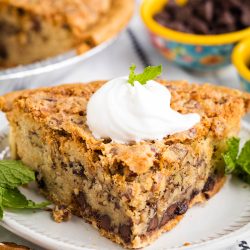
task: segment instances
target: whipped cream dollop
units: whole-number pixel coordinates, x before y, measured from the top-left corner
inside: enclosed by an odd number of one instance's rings
[[[87,108],[87,123],[95,138],[110,138],[114,141],[120,143],[128,143],[132,141],[138,142],[144,140],[162,140],[165,136],[188,130],[201,121],[199,114],[182,114],[177,112],[170,107],[171,94],[167,88],[154,80],[149,81],[143,85],[136,81],[134,82],[134,86],[128,83],[128,77],[121,77],[110,81],[105,84],[97,91],[93,94],[88,103]]]

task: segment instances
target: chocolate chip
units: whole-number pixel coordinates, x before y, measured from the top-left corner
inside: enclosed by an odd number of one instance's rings
[[[86,112],[84,111],[79,111],[78,115],[79,113],[79,116],[86,116]]]
[[[24,16],[25,14],[25,10],[21,8],[17,8],[17,12],[19,16]]]
[[[103,138],[103,143],[106,144],[110,143],[111,141],[112,143],[112,139],[110,138],[105,138],[104,140]]]
[[[205,1],[204,8],[204,16],[207,21],[211,21],[213,17],[214,11],[214,3],[209,1],[207,1],[206,3]]]
[[[111,229],[111,220],[109,216],[107,215],[102,215],[98,218],[97,225],[98,227],[103,229],[107,231],[111,231],[112,227]]]
[[[215,180],[210,176],[209,176],[203,188],[202,192],[207,192],[212,190],[213,189],[215,184]]]
[[[35,178],[37,182],[39,188],[44,189],[46,189],[46,185],[41,173],[38,171],[36,171],[35,174]]]
[[[176,202],[175,204],[173,204],[167,208],[167,209],[164,213],[160,223],[159,226],[160,227],[164,226],[167,222],[175,217],[175,211],[178,205]]]
[[[0,22],[0,34],[3,35],[8,35],[6,36],[14,35],[20,32],[20,28],[13,24],[9,22],[3,20],[1,21]]]
[[[94,150],[93,153],[93,162],[101,161],[100,160],[100,156],[104,155],[103,154],[101,150]]]
[[[77,205],[82,209],[80,210],[85,210],[88,206],[88,204],[86,200],[85,194],[81,191],[76,195],[74,195],[75,201]]]
[[[84,177],[86,178],[86,175],[84,173],[84,169],[82,168],[78,169],[74,169],[73,168],[72,173],[77,176]]]
[[[188,202],[184,200],[184,201],[178,203],[177,207],[176,208],[174,213],[176,214],[174,215],[183,215],[188,209]]]
[[[121,208],[119,203],[117,202],[115,202],[115,207],[116,209],[120,209]]]
[[[156,214],[150,221],[147,229],[148,232],[155,230],[158,226],[158,218]]]
[[[204,193],[204,195],[207,201],[210,197],[210,195],[206,193]]]
[[[129,182],[131,182],[135,180],[138,175],[137,173],[131,172],[126,176],[126,181]]]
[[[199,191],[195,189],[194,189],[191,194],[190,196],[190,200],[191,200],[200,193],[199,192]]]
[[[248,26],[250,26],[250,13],[249,15],[250,11],[250,8],[246,8],[248,9],[244,9],[241,17],[241,22],[242,20],[243,25]]]
[[[238,0],[229,0],[225,1],[211,0],[190,0],[183,6],[179,6],[175,1],[171,1],[166,4],[163,8],[161,12],[157,13],[154,18],[159,23],[169,28],[183,32],[189,33],[202,34],[217,34],[226,33],[239,30],[246,28],[250,26],[250,1]]]
[[[8,52],[6,46],[0,43],[0,61],[1,59],[6,60],[8,57]]]
[[[70,26],[66,23],[65,23],[62,25],[63,29],[68,30],[70,30]]]
[[[42,29],[41,22],[39,19],[40,18],[34,17],[33,16],[32,23],[32,28],[34,31],[38,33],[41,32]]]
[[[124,169],[125,167],[122,162],[119,162],[115,160],[111,169],[110,168],[111,174],[112,175],[113,175],[117,174],[122,176],[124,175],[125,169]]]
[[[127,243],[131,241],[132,230],[131,229],[131,225],[130,225],[123,224],[119,226],[119,233],[124,242]]]
[[[69,134],[71,133],[69,133],[63,129],[59,130],[57,132],[59,136],[68,137],[72,136]]]

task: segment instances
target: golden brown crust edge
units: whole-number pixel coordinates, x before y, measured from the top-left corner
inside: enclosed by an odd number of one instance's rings
[[[104,15],[97,23],[94,27],[90,27],[88,33],[87,31],[87,36],[89,36],[91,42],[95,45],[99,44],[113,37],[119,32],[123,30],[131,18],[133,14],[135,5],[134,0],[113,0],[112,2],[112,6],[110,10],[107,15]],[[80,46],[78,51],[82,51]]]
[[[172,95],[171,105],[176,111],[187,113],[196,113],[200,114],[202,118],[200,123],[190,130],[179,133],[166,137],[161,141],[152,142],[144,141],[135,144],[131,146],[113,143],[111,144],[106,144],[101,140],[95,140],[84,119],[81,126],[74,123],[69,117],[85,119],[87,115],[80,117],[78,112],[82,111],[86,114],[86,105],[87,101],[91,96],[105,81],[98,81],[87,84],[72,84],[26,91],[8,94],[0,99],[0,109],[7,113],[8,118],[11,122],[11,111],[13,103],[15,107],[15,113],[22,111],[37,121],[43,126],[47,126],[54,130],[62,130],[72,135],[73,138],[77,140],[80,138],[84,139],[90,148],[95,149],[97,148],[103,151],[105,155],[109,153],[112,147],[116,147],[117,152],[116,159],[124,163],[132,172],[139,173],[147,172],[155,158],[155,154],[151,152],[151,145],[160,153],[166,143],[178,143],[189,144],[200,140],[200,138],[209,137],[213,140],[223,140],[237,135],[240,129],[240,119],[249,109],[250,94],[235,90],[207,84],[202,85],[190,84],[184,81],[162,81],[160,82],[169,88]],[[59,102],[55,102],[55,109],[49,107],[44,109],[46,102],[46,96],[60,100]],[[75,97],[74,107],[64,101],[67,97]],[[50,123],[50,119],[57,119],[61,123]],[[60,112],[67,111],[68,117],[62,116]],[[83,96],[81,104],[76,100]]]
[[[57,86],[51,87],[43,87],[35,89],[29,90],[14,91],[6,94],[0,97],[0,111],[7,112],[11,111],[13,104],[17,98],[24,95],[26,96],[30,93],[35,93],[40,91],[49,92],[51,89],[61,91],[65,88],[77,89],[77,88],[85,86],[85,88],[91,87],[92,89],[96,90],[102,86],[107,80],[99,80],[86,83],[79,83],[65,84]],[[241,98],[244,102],[245,106],[245,111],[246,113],[250,112],[250,93],[244,92],[237,89],[228,88],[223,86],[214,85],[209,83],[199,84],[193,83],[191,84],[184,80],[167,81],[159,79],[159,82],[164,85],[169,85],[173,84],[183,89],[186,89],[186,92],[191,91],[193,87],[200,88],[204,92],[211,93],[211,90],[214,91]]]

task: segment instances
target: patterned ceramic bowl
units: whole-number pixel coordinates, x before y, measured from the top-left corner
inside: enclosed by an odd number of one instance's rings
[[[249,92],[250,92],[250,38],[249,38],[242,41],[235,47],[233,51],[232,58],[233,63],[237,70],[238,71],[239,79],[241,83],[243,89]]]
[[[217,70],[231,63],[231,53],[235,44],[246,37],[250,37],[250,28],[235,32],[216,35],[197,35],[180,32],[167,28],[161,25],[154,20],[153,16],[162,9],[162,7],[166,4],[167,0],[143,0],[141,7],[141,15],[145,24],[149,30],[152,43],[167,59],[176,63],[181,66],[194,70],[206,71]]]

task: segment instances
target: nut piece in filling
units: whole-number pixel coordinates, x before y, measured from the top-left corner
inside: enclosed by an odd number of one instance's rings
[[[74,214],[84,218],[100,231],[102,235],[128,248],[139,248],[150,244],[164,232],[169,230],[178,223],[189,207],[196,203],[207,199],[217,192],[224,183],[224,163],[220,155],[225,151],[227,137],[236,136],[240,128],[240,119],[250,108],[250,95],[242,92],[208,84],[201,85],[195,84],[189,84],[183,81],[158,81],[163,87],[167,87],[171,94],[171,108],[182,114],[197,113],[201,121],[188,130],[167,136],[160,140],[146,140],[130,143],[117,143],[108,138],[100,139],[95,138],[86,123],[86,112],[88,101],[92,96],[105,82],[94,82],[87,84],[64,85],[56,87],[31,90],[8,94],[0,98],[0,107],[6,114],[10,124],[10,143],[13,158],[21,159],[26,165],[37,172],[37,179],[44,194],[52,201],[59,206],[67,207]]]

